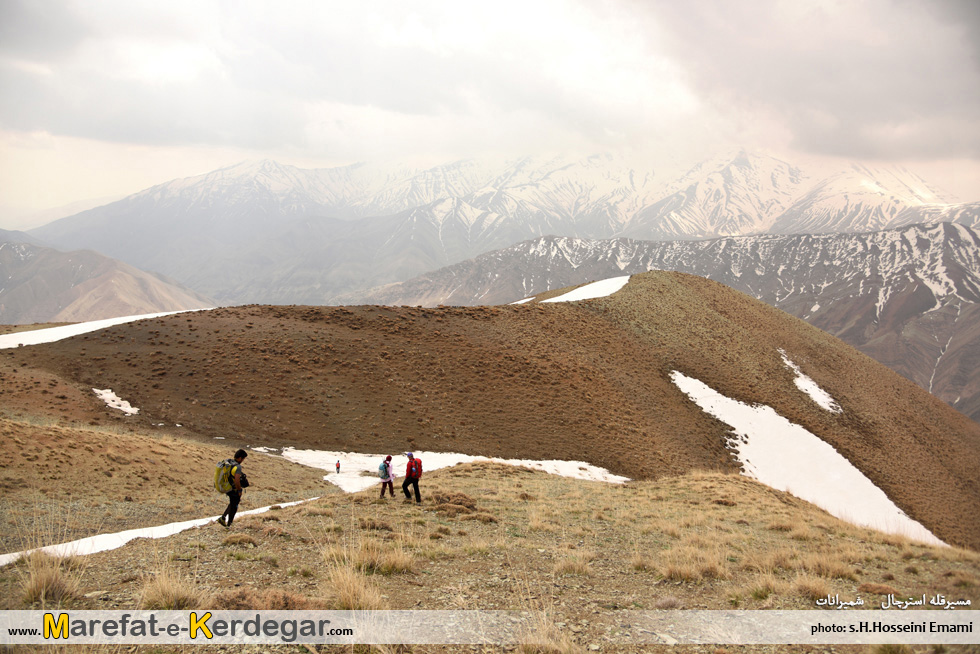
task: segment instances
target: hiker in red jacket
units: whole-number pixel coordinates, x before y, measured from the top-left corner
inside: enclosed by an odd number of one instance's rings
[[[415,500],[417,504],[421,504],[421,498],[418,483],[422,473],[422,467],[421,460],[415,457],[411,451],[404,454],[408,457],[405,480],[403,482],[402,487],[406,500],[410,501],[412,497],[407,487],[411,484],[414,489]]]

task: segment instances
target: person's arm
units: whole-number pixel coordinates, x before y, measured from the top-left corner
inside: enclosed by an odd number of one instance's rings
[[[233,484],[236,491],[240,493],[242,492],[241,481],[241,466],[236,466],[234,475],[233,480]]]

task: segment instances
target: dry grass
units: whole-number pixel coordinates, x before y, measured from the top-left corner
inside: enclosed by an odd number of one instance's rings
[[[824,552],[820,553],[811,553],[804,556],[801,563],[802,568],[807,572],[823,577],[834,579],[856,580],[854,569],[846,560],[842,560],[841,553],[833,553]]]
[[[825,579],[804,573],[801,573],[792,581],[792,587],[795,592],[806,599],[814,601],[828,596],[832,594],[832,587]]]
[[[746,589],[748,595],[754,599],[759,600],[765,600],[775,594],[783,594],[789,583],[782,581],[773,571],[767,571],[757,577]]]
[[[542,511],[538,510],[533,510],[528,513],[528,529],[532,531],[551,532],[557,531],[557,525],[551,520],[549,515]]]
[[[245,545],[254,547],[258,545],[257,540],[249,534],[237,533],[225,536],[222,541],[222,544],[228,546],[241,545]]]
[[[586,650],[571,639],[568,634],[561,631],[547,612],[539,611],[536,614],[536,619],[529,632],[520,639],[517,649],[522,654],[583,654]]]
[[[636,551],[635,551],[630,560],[630,564],[632,569],[639,572],[649,572],[657,570],[653,558],[646,554]]]
[[[660,572],[667,580],[692,582],[704,579],[723,579],[729,576],[728,567],[723,553],[717,550],[701,548],[689,545],[683,545],[664,552]]]
[[[412,572],[415,564],[414,554],[393,543],[384,543],[371,539],[363,539],[355,546],[347,546],[339,544],[326,545],[320,553],[326,563],[336,566],[348,566],[368,574],[390,575],[400,573]]]
[[[573,551],[560,559],[554,566],[554,574],[559,575],[589,575],[593,573],[590,564],[595,558],[595,554],[590,551]]]
[[[182,576],[174,570],[165,569],[146,580],[139,604],[142,609],[175,610],[206,608],[211,602],[210,594],[196,583]]]
[[[78,580],[67,572],[66,561],[36,550],[22,559],[26,569],[22,584],[21,594],[24,604],[31,606],[38,605],[42,608],[53,606],[59,606],[64,602],[78,596]]]
[[[892,586],[886,584],[874,583],[864,583],[858,586],[857,592],[880,595],[887,595],[891,594],[896,595],[901,595],[900,591]]]
[[[349,566],[339,566],[331,569],[327,576],[328,582],[331,592],[330,608],[337,610],[383,610],[388,608],[378,588],[370,583],[365,576]]]
[[[720,475],[687,476],[620,486],[592,484],[526,471],[505,478],[503,468],[464,466],[429,473],[427,490],[441,484],[478,501],[478,512],[493,516],[497,522],[464,521],[468,513],[450,514],[400,503],[374,504],[373,492],[319,499],[312,514],[301,508],[279,511],[280,522],[259,522],[246,533],[255,542],[221,547],[229,533],[213,525],[171,537],[167,551],[186,553],[165,564],[181,577],[214,594],[207,607],[305,607],[413,610],[502,609],[543,610],[551,617],[553,630],[542,629],[535,640],[523,642],[523,651],[555,651],[606,643],[605,623],[593,616],[618,609],[813,609],[817,600],[838,594],[847,598],[879,588],[859,584],[884,584],[911,596],[939,592],[952,599],[978,599],[975,581],[980,573],[980,557],[954,550],[880,543],[866,529],[847,529],[817,509],[742,478]],[[128,582],[135,561],[152,560],[154,544],[135,542],[120,550],[99,555],[97,570],[80,570],[83,592],[110,590],[109,596],[72,599],[71,608],[131,608],[143,593],[141,581]],[[833,575],[828,560],[848,572],[860,568],[859,582]],[[809,527],[810,539],[802,542],[790,536],[801,524]],[[554,524],[555,530],[530,528],[535,521]],[[788,530],[769,529],[776,521],[795,526]],[[660,525],[675,525],[676,537],[666,534]],[[918,575],[902,572],[912,562],[920,569]],[[735,506],[712,502],[717,497],[731,498]],[[540,499],[518,500],[520,492]],[[274,588],[280,595],[266,595],[264,588]],[[916,553],[910,560],[902,557],[904,550]],[[228,588],[229,578],[243,585]]]

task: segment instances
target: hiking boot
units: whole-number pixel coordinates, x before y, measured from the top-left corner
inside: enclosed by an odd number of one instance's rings
[[[226,521],[223,515],[217,519],[217,523],[227,529],[229,526],[226,522]]]

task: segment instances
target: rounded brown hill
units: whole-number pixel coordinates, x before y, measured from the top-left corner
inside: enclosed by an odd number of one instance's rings
[[[669,381],[672,370],[680,371],[739,401],[768,405],[833,445],[909,514],[949,542],[980,549],[980,427],[908,381],[822,331],[718,283],[679,273],[655,272],[637,275],[614,296],[581,302],[462,308],[248,306],[172,316],[121,326],[50,345],[8,351],[2,368],[11,381],[7,405],[38,396],[28,374],[54,379],[75,389],[47,407],[58,416],[123,421],[88,391],[108,387],[142,411],[133,421],[174,424],[202,437],[239,435],[258,445],[387,452],[416,449],[511,457],[585,460],[631,477],[649,478],[701,468],[732,471],[738,467],[724,444],[731,429],[703,412]],[[780,349],[839,402],[842,414],[826,412],[793,385],[794,373],[783,364]]]

